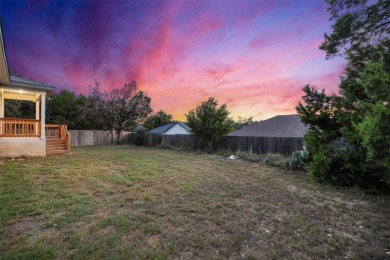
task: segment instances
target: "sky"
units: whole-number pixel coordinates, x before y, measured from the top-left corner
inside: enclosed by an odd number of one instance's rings
[[[210,97],[214,97],[220,104],[225,103],[233,118],[251,116],[256,120],[262,120],[277,115],[296,113],[294,109],[303,94],[302,89],[307,83],[331,93],[338,93],[339,78],[343,73],[346,63],[340,58],[325,61],[325,53],[319,49],[324,33],[332,30],[325,0],[299,0],[259,1],[255,0],[175,1],[8,1],[0,0],[0,12],[9,66],[24,77],[76,93],[88,94],[89,88],[96,80],[104,91],[120,88],[126,83],[135,80],[139,88],[152,98],[152,108],[156,112],[162,109],[178,120],[185,120],[185,114]]]

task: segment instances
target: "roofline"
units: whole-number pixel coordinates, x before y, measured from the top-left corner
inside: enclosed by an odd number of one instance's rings
[[[55,91],[55,87],[40,85],[29,84],[16,82],[15,81],[11,81],[9,85],[9,86],[13,87],[12,86],[28,88],[28,89],[40,91],[45,91],[50,93]]]
[[[171,123],[168,123],[172,125],[163,132],[161,133],[150,133],[153,134],[163,134],[167,132],[168,131],[177,124],[183,128],[188,132],[192,132],[190,131],[184,127],[180,124],[182,122],[175,122]],[[156,129],[155,127],[154,129],[153,129],[147,132],[153,131],[152,130]],[[163,126],[159,126],[161,127]],[[158,126],[157,129],[158,127],[159,128]]]
[[[166,132],[167,131],[172,128],[173,125],[174,127],[175,123],[170,123],[168,124],[173,124],[163,132],[159,133],[151,133],[154,134],[162,134]],[[153,130],[161,127],[165,125],[163,125],[158,127],[157,127],[147,132],[153,131]]]
[[[172,128],[173,126],[177,124],[177,122],[173,123],[172,124],[172,125],[162,133],[162,134],[166,132]]]
[[[18,86],[6,84],[0,84],[0,89],[7,90],[17,91],[20,90],[30,91],[38,93],[46,92],[47,94],[51,94],[52,91],[47,89],[41,88],[37,88],[22,86],[19,87],[21,88],[15,88]]]
[[[2,21],[0,16],[0,37],[2,48],[2,54],[4,58],[6,70],[7,70],[8,80],[10,83],[10,75],[7,59],[6,54],[6,50],[4,37],[2,27]]]
[[[24,86],[29,87],[33,87],[44,88],[48,90],[55,90],[55,87],[30,81],[31,82],[24,82],[12,79],[12,81],[10,78],[10,84],[11,85]],[[13,84],[11,84],[11,83],[15,83]]]
[[[42,86],[31,86],[20,84],[0,84],[0,88],[13,90],[18,89],[15,87],[23,88],[21,89],[25,89],[28,91],[41,92],[45,92],[50,95],[51,94],[53,93],[55,89],[54,87]]]
[[[165,130],[162,134],[166,132],[171,129],[171,128],[177,124],[183,128],[188,132],[191,132],[189,130],[184,127],[180,124],[182,122],[176,122],[172,123],[171,127],[169,127],[166,131]]]

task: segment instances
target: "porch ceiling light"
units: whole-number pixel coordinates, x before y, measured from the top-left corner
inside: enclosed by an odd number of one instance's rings
[[[22,94],[24,93],[23,90],[19,90],[19,93]]]

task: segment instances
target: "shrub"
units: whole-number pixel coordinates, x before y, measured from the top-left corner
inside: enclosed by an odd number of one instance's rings
[[[385,188],[384,185],[383,178],[385,175],[385,169],[373,161],[366,161],[366,151],[354,147],[345,143],[345,141],[340,139],[330,144],[324,144],[318,147],[316,152],[309,161],[308,166],[309,169],[315,179],[320,182],[325,182],[343,186],[352,186],[357,185],[370,191]]]
[[[286,165],[289,169],[294,170],[304,169],[305,167],[305,163],[308,161],[309,157],[309,153],[305,148],[304,150],[298,151],[293,152],[291,156],[287,161]]]
[[[194,109],[189,111],[186,115],[187,120],[187,124],[191,129],[191,133],[198,139],[202,141],[206,144],[208,152],[211,152],[213,149],[213,144],[222,137],[232,131],[234,121],[229,117],[229,112],[225,104],[218,106],[218,101],[211,97],[206,101],[202,102],[202,104],[198,106]]]

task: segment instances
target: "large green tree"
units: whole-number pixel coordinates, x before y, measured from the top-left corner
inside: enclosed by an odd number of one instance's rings
[[[162,110],[161,110],[156,113],[146,118],[145,123],[144,121],[143,126],[150,130],[166,124],[174,122],[172,118],[172,115],[168,114],[167,114]]]
[[[191,128],[191,132],[199,139],[205,143],[210,150],[213,143],[228,133],[233,130],[234,121],[229,117],[229,113],[225,104],[218,106],[218,101],[211,97],[208,100],[203,102],[198,106],[194,109],[190,111],[186,114],[187,121],[187,125]]]
[[[364,88],[365,93],[369,99],[358,102],[357,106],[361,108],[364,113],[360,117],[360,121],[353,126],[361,140],[362,146],[367,150],[367,159],[386,168],[388,174],[381,176],[381,180],[385,182],[390,188],[390,102],[390,70],[386,70],[384,60],[382,59],[378,62],[367,62],[365,67],[361,72],[359,82]]]
[[[334,22],[331,35],[325,34],[325,42],[319,47],[326,52],[326,57],[331,58],[337,55],[345,56],[347,63],[346,73],[341,79],[339,95],[326,95],[324,91],[319,91],[307,85],[304,89],[303,103],[298,103],[297,110],[303,122],[309,125],[309,130],[305,137],[306,144],[311,154],[309,169],[317,180],[330,182],[343,185],[359,185],[367,188],[376,187],[390,187],[389,178],[390,174],[388,145],[390,140],[386,134],[389,111],[388,76],[390,72],[389,37],[389,27],[390,1],[369,2],[361,0],[328,0],[331,18]]]
[[[48,97],[46,107],[47,115],[46,122],[54,124],[67,124],[69,129],[74,129],[78,128],[77,118],[80,113],[80,108],[79,97],[73,92],[66,90],[61,90],[60,92],[52,94]]]
[[[328,10],[331,16],[330,20],[335,22],[332,25],[332,32],[329,34],[325,33],[324,40],[319,49],[326,51],[326,58],[332,58],[338,55],[355,55],[362,52],[362,50],[367,49],[369,54],[372,48],[379,48],[384,45],[388,45],[390,30],[390,1],[386,0],[371,1],[363,0],[328,0]],[[368,6],[367,2],[371,3]]]

